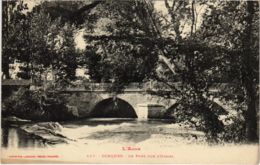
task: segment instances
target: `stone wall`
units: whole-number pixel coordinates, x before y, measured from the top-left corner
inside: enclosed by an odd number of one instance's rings
[[[95,106],[103,100],[110,98],[112,98],[115,96],[111,93],[103,92],[87,92],[79,91],[81,92],[72,91],[69,91],[61,93],[66,97],[68,106],[72,107],[76,107],[79,115],[81,117],[91,117],[91,113]],[[175,100],[168,100],[158,96],[154,96],[140,92],[127,92],[120,94],[116,95],[116,97],[121,99],[125,101],[131,105],[136,112],[137,115],[140,107],[137,105],[143,103],[147,104],[158,105],[158,107],[164,107],[163,111],[172,105],[177,101]]]

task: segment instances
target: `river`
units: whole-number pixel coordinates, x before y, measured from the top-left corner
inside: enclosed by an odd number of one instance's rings
[[[73,121],[59,122],[44,122],[20,124],[10,124],[1,129],[2,133],[2,147],[9,148],[43,148],[47,146],[52,146],[61,144],[74,145],[87,145],[90,143],[100,142],[107,143],[121,143],[132,144],[141,143],[151,139],[158,138],[162,140],[166,139],[170,139],[176,142],[186,140],[187,144],[192,140],[198,139],[198,137],[203,137],[202,133],[197,131],[191,130],[174,123],[170,120],[159,120],[151,119],[143,121],[136,119],[114,118],[93,118],[91,119],[85,119]]]
[[[19,124],[16,122],[10,124],[2,123],[1,135],[2,137],[2,158],[4,158],[4,162],[20,162],[28,163],[29,160],[37,162],[54,163],[74,162],[83,163],[141,163],[159,163],[163,162],[168,163],[216,163],[239,164],[243,163],[248,164],[254,164],[258,157],[258,144],[242,144],[208,145],[202,132],[174,123],[170,120],[160,120],[150,119],[141,121],[137,119],[103,118],[91,118],[73,121],[59,122],[32,122],[26,121]]]

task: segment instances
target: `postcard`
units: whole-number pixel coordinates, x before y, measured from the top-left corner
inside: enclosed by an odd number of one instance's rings
[[[69,163],[95,163],[176,164],[259,164],[259,1],[161,0],[76,0],[72,1],[36,0],[3,0],[2,7],[1,88],[1,163],[50,163],[54,164]]]

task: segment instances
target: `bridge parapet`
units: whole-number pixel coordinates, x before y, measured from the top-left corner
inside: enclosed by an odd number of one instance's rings
[[[97,92],[112,92],[113,87],[112,83],[86,83],[82,84],[70,85],[68,87],[62,88],[58,90],[65,91],[86,91],[92,92],[90,91]],[[140,83],[132,83],[128,85],[124,88],[124,91],[138,91],[140,92],[144,90],[144,84]]]
[[[112,83],[97,83],[87,82],[78,81],[80,82],[75,82],[65,87],[56,87],[58,91],[82,91],[89,92],[93,91],[98,92],[109,92],[107,91],[113,92],[112,89]],[[145,92],[149,90],[152,90],[171,91],[171,88],[164,83],[160,82],[153,82],[149,81],[149,82],[138,83],[134,82],[127,85],[125,87],[123,91],[128,92],[135,92],[133,91],[140,92]],[[33,86],[38,88],[30,88],[33,89],[37,89],[41,88],[41,86],[33,85],[31,81],[32,80],[16,80],[10,79],[12,80],[2,80],[2,86]],[[230,86],[232,86],[232,84],[226,83],[216,83],[212,84],[209,90],[212,93],[216,93],[220,91],[224,91],[226,89]],[[181,85],[182,86],[180,82],[167,82],[168,85],[181,89]],[[46,84],[51,84],[51,82],[46,82]]]
[[[69,85],[69,86],[62,89],[59,90],[66,91],[93,91],[100,92],[111,91],[111,90],[113,87],[112,83],[81,83],[83,84],[79,84]],[[161,83],[153,83],[149,82],[141,83],[134,83],[134,82],[126,85],[123,90],[125,92],[129,92],[133,91],[140,92],[144,92],[153,89],[158,89],[166,91],[171,91],[171,89],[170,88],[165,86],[165,84]],[[178,87],[180,87],[180,83],[176,82],[175,83],[171,83],[171,85]]]
[[[154,91],[171,91],[173,90],[169,87],[172,86],[180,90],[181,90],[182,84],[179,82],[175,82],[169,83],[168,82],[169,86],[165,85],[165,83],[157,82],[148,82],[144,83],[130,83],[124,87],[123,92],[145,92],[153,90]],[[113,87],[112,83],[81,83],[83,84],[69,85],[70,86],[63,88],[57,90],[61,91],[75,91],[95,92],[113,92]],[[212,86],[209,90],[209,92],[214,93],[216,93],[224,89],[228,86],[230,85],[226,84],[221,84],[217,83],[213,85]]]

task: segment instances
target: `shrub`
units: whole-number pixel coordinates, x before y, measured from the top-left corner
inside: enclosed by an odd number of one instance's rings
[[[37,94],[24,87],[20,87],[17,91],[14,92],[8,97],[3,100],[3,106],[2,104],[3,112],[3,116],[16,116],[20,118],[36,120],[36,119],[41,117],[41,115],[43,112],[40,106],[39,101],[40,103],[39,98]]]
[[[236,116],[230,116],[232,117],[228,117],[224,120],[229,122],[229,124],[225,125],[224,130],[221,134],[218,135],[218,137],[219,141],[232,143],[235,142],[235,143],[240,142],[246,141],[245,135],[245,131],[244,124],[245,122],[243,118]]]
[[[44,91],[40,89],[38,90],[29,90],[28,88],[22,87],[15,92],[10,96],[4,99],[3,102],[2,106],[3,112],[3,116],[15,116],[20,118],[32,120],[37,121],[54,121],[67,120],[75,118],[75,116],[70,112],[69,111],[66,105],[66,100],[60,94],[56,93],[51,90],[48,90]]]
[[[167,110],[167,115],[178,123],[183,122],[189,123],[190,127],[196,128],[196,129],[204,132],[209,142],[216,142],[217,140],[218,134],[222,132],[224,129],[224,125],[221,120],[218,119],[219,115],[227,114],[226,113],[226,111],[215,103],[209,100],[205,99],[198,100],[186,99],[182,99],[174,105]]]

